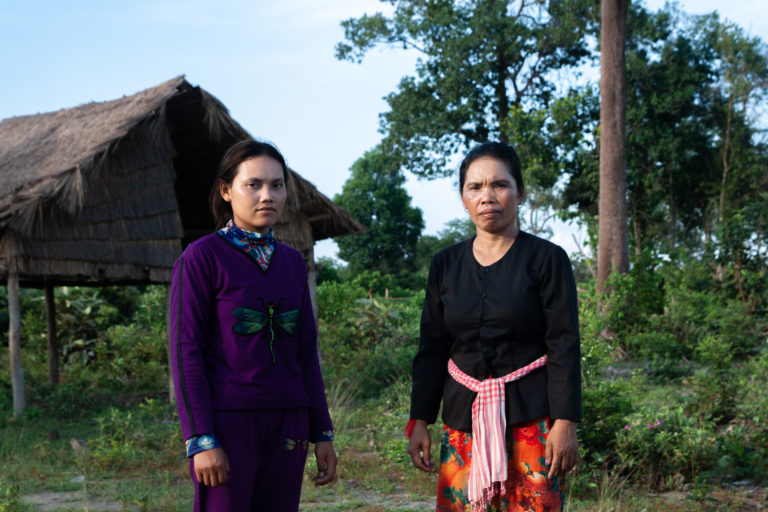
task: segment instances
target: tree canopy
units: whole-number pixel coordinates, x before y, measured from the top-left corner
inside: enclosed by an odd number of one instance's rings
[[[552,78],[555,73],[572,69],[590,55],[587,31],[595,17],[595,3],[576,0],[545,1],[539,0],[502,1],[498,0],[381,0],[394,6],[394,13],[388,17],[380,13],[342,21],[346,40],[336,46],[336,58],[360,62],[367,51],[378,45],[400,47],[420,52],[415,75],[402,78],[397,91],[385,97],[391,109],[381,115],[382,145],[399,166],[421,177],[446,176],[448,159],[473,144],[490,140],[517,141],[525,134],[511,133],[504,124],[514,110],[547,107],[557,95],[557,84]]]
[[[699,251],[734,214],[759,207],[766,193],[768,160],[764,135],[758,128],[752,112],[767,90],[768,54],[764,42],[745,36],[740,28],[719,19],[716,15],[688,16],[673,9],[651,13],[636,7],[629,15],[630,36],[627,51],[627,71],[629,87],[627,110],[627,185],[629,231],[632,244],[638,254],[645,248],[670,254],[681,244]],[[595,218],[597,187],[596,144],[579,150],[563,193],[563,205],[575,205],[585,221]],[[765,244],[764,215],[755,215],[743,220],[751,225],[751,235],[743,237],[739,243],[748,243],[752,235]],[[585,97],[593,87],[586,86]]]
[[[366,153],[352,165],[350,178],[345,182],[341,193],[334,196],[334,201],[353,215],[367,229],[364,234],[336,238],[339,249],[339,257],[347,262],[352,273],[367,270],[385,273],[396,273],[413,267],[417,243],[424,225],[421,209],[411,206],[411,199],[404,187],[405,177],[393,169],[388,155],[377,146]]]

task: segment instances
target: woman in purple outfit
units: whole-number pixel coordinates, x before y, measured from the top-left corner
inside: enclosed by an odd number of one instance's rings
[[[247,139],[231,147],[222,159],[211,197],[211,207],[220,229],[191,243],[174,265],[169,310],[169,337],[172,369],[177,395],[179,416],[193,480],[196,484],[195,511],[297,510],[308,445],[314,443],[318,469],[315,485],[325,485],[334,479],[337,460],[333,446],[333,427],[328,411],[317,353],[317,333],[308,291],[306,266],[299,252],[273,239],[272,228],[285,205],[288,171],[283,157],[271,144]]]

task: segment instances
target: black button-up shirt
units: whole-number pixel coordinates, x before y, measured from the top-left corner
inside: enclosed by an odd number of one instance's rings
[[[443,397],[443,422],[457,430],[471,431],[471,407],[476,394],[453,380],[447,373],[447,362],[450,357],[464,373],[479,380],[500,377],[532,362],[544,354],[548,355],[548,364],[517,381],[506,384],[506,420],[511,425],[545,416],[581,421],[580,347],[576,290],[571,264],[565,251],[555,244],[521,231],[510,249],[500,260],[485,268],[477,262],[472,251],[472,240],[467,240],[438,253],[431,262],[421,322],[420,346],[413,363],[411,418],[434,423]]]

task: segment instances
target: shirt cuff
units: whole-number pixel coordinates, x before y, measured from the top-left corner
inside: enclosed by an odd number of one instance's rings
[[[411,438],[414,427],[415,427],[416,419],[409,419],[404,430],[404,436],[407,440]]]
[[[221,444],[214,435],[203,434],[192,437],[185,441],[186,449],[186,455],[188,458],[198,453],[212,449],[221,447]]]
[[[331,429],[317,433],[313,433],[310,440],[314,443],[334,441],[335,436],[334,434],[334,430]]]

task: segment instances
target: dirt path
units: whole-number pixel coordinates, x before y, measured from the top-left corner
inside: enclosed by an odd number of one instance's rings
[[[403,512],[419,510],[431,510],[434,506],[434,501],[415,501],[405,493],[397,493],[385,495],[362,489],[357,489],[335,496],[323,496],[301,504],[299,510],[303,512],[314,512],[356,510],[381,510]],[[46,492],[22,496],[20,501],[33,506],[35,511],[47,512],[65,510],[87,510],[91,512],[126,512],[138,509],[134,506],[126,506],[119,502],[95,500],[84,500],[82,491],[73,491],[69,492]]]
[[[300,512],[319,512],[348,510],[363,511],[361,510],[397,512],[433,510],[435,506],[435,501],[414,501],[414,498],[406,493],[380,494],[369,490],[357,489],[352,492],[347,492],[338,496],[326,496],[307,502],[302,502],[299,507]]]
[[[70,492],[46,492],[22,496],[20,501],[33,506],[35,510],[42,511],[53,511],[70,509],[81,510],[88,510],[92,512],[114,512],[127,510],[122,503],[96,500],[85,500],[82,491],[74,491]]]

